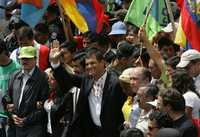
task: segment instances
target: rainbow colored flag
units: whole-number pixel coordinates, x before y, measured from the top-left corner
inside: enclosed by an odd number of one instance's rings
[[[37,25],[42,18],[49,4],[49,0],[24,0],[20,0],[21,6],[21,19],[31,27],[35,27],[35,25]],[[40,1],[42,2],[42,5],[40,5]]]
[[[175,41],[175,43],[179,44],[180,45],[184,48],[188,49],[189,48],[195,49],[199,51],[200,51],[200,38],[199,40],[200,32],[200,0],[177,0],[177,2],[179,5],[181,9],[181,17],[179,21],[179,26],[177,30]]]
[[[99,33],[102,29],[103,28],[103,24],[107,22],[106,21],[104,14],[104,8],[102,4],[97,0],[60,0],[60,4],[61,4],[65,12],[65,13],[72,21],[80,31],[84,33],[84,32],[91,31]]]

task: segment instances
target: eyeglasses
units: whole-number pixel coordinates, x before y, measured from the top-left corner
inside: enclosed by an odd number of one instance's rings
[[[156,127],[150,126],[148,126],[149,131],[151,131],[156,128],[160,128],[158,127],[154,126]]]

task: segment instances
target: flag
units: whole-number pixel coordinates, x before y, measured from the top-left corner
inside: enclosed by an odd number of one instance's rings
[[[31,28],[35,27],[42,18],[44,14],[45,13],[47,8],[49,4],[49,0],[42,0],[42,8],[38,9],[35,5],[31,4],[23,3],[21,5],[21,19],[31,27],[33,27]],[[38,0],[34,0],[36,1]]]
[[[180,16],[180,19],[176,34],[175,43],[183,47],[184,48],[185,48],[187,41],[186,42],[186,37],[181,25],[182,25],[182,21],[180,20],[182,20]]]
[[[149,39],[151,40],[155,34],[161,30],[161,28],[166,26],[169,22],[168,14],[165,2],[164,0],[154,0],[152,6],[150,13],[150,14],[147,19],[146,28],[145,28]],[[127,21],[137,26],[138,27],[142,27],[140,26],[144,25],[145,17],[150,7],[152,0],[133,0],[129,8],[125,18],[125,21]]]
[[[103,26],[103,22],[104,24],[106,21],[104,14],[104,8],[102,4],[97,0],[60,0],[60,3],[64,9],[65,13],[72,21],[80,31],[84,33],[85,32],[89,30],[93,32],[98,32],[98,33],[102,30]]]
[[[83,33],[88,31],[89,30],[88,27],[86,20],[84,18],[80,13],[77,8],[77,6],[75,0],[60,0],[60,4],[61,4],[65,12],[65,13],[72,21],[81,32],[83,32]]]
[[[31,4],[38,8],[42,8],[42,0],[17,0],[18,3],[23,4],[21,3]]]
[[[175,43],[179,44],[183,47],[187,49],[188,48],[196,49],[196,50],[200,51],[200,38],[199,40],[200,32],[200,0],[192,0],[194,1],[188,0],[182,0],[182,5],[180,5],[181,9],[181,17],[179,21],[179,26],[176,34]],[[179,1],[179,4],[181,1],[179,0],[177,2]]]

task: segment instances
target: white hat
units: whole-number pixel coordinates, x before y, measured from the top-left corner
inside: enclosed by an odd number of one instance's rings
[[[119,77],[119,80],[124,81],[122,82],[130,83],[130,80],[131,74],[134,68],[130,67],[132,68],[129,68],[125,69]]]
[[[146,103],[151,105],[155,107],[157,106],[157,101],[159,100],[155,99],[154,101],[146,102]]]
[[[119,35],[126,34],[127,30],[126,25],[121,21],[119,21],[117,22],[112,25],[112,29],[110,33],[108,34],[111,35]]]
[[[168,33],[173,32],[173,30],[172,23],[169,23],[166,27],[162,28],[163,31]],[[175,29],[179,28],[178,27],[178,23],[176,22],[174,22],[175,26]]]
[[[176,67],[180,68],[184,68],[185,67],[189,64],[191,60],[200,59],[200,52],[197,52],[199,51],[192,49],[190,49],[186,51],[181,55],[181,60],[180,61]]]

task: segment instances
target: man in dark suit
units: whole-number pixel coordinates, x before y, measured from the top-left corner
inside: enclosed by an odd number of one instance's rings
[[[86,67],[86,71],[88,75],[80,76],[70,74],[60,65],[59,58],[55,56],[59,50],[55,48],[51,50],[50,56],[51,64],[54,70],[54,75],[56,79],[63,91],[68,91],[71,87],[75,86],[80,88],[80,93],[76,111],[73,119],[69,127],[69,130],[66,136],[71,137],[119,137],[119,128],[121,124],[122,124],[124,120],[123,115],[121,109],[126,99],[125,95],[122,91],[122,89],[119,83],[118,77],[113,73],[106,71],[105,62],[102,52],[96,49],[91,49],[87,51],[85,62]]]
[[[22,69],[13,74],[9,83],[8,90],[8,96],[5,96],[3,100],[4,106],[6,106],[8,113],[9,111],[11,116],[10,118],[12,121],[12,125],[10,125],[10,130],[8,130],[10,136],[21,137],[44,137],[46,129],[44,128],[46,127],[45,120],[45,112],[42,105],[45,100],[47,99],[48,95],[49,88],[48,85],[47,78],[44,72],[41,72],[37,66],[36,65],[36,50],[35,48],[31,46],[26,46],[28,47],[22,47],[20,50],[20,54],[19,56],[22,67]],[[10,134],[13,133],[12,135]]]

